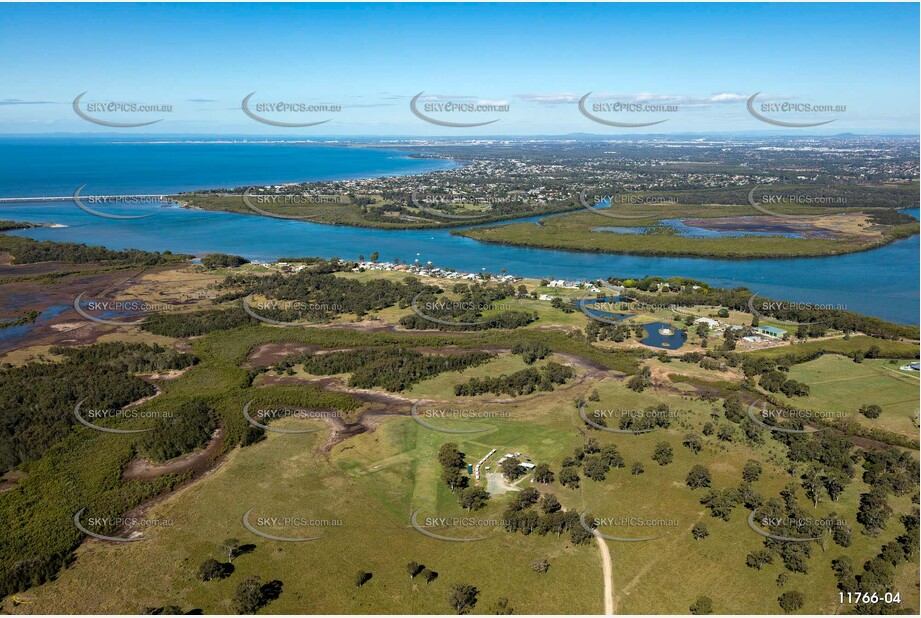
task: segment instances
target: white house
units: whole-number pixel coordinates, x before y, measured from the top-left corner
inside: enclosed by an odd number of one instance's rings
[[[695,324],[701,323],[706,324],[709,328],[714,329],[719,328],[720,324],[718,321],[711,318],[706,317],[702,317],[694,320]]]

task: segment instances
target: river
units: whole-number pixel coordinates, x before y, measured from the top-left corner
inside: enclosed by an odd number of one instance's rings
[[[25,229],[11,233],[36,239],[85,243],[116,249],[131,248],[197,254],[224,252],[261,260],[300,256],[338,257],[350,260],[377,251],[382,261],[418,261],[470,272],[506,272],[523,276],[573,279],[609,277],[685,276],[723,287],[744,286],[761,295],[794,301],[837,306],[899,323],[919,324],[919,239],[917,235],[875,250],[832,257],[753,260],[623,256],[508,247],[451,235],[449,230],[375,230],[152,205],[106,206],[106,212],[155,215],[145,219],[117,220],[92,216],[70,202],[53,202],[0,204],[0,219],[61,224],[67,227]],[[136,142],[95,140],[82,146],[70,138],[57,140],[0,140],[0,196],[69,195],[81,184],[87,184],[86,194],[109,192],[166,192],[215,187],[416,173],[449,167],[450,162],[409,158],[398,152],[379,149],[280,144],[155,144]]]

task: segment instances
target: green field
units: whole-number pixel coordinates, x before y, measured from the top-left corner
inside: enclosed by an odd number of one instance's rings
[[[919,394],[919,378],[917,372],[900,371],[899,367],[910,361],[892,361],[880,359],[865,360],[858,365],[848,358],[837,355],[824,355],[818,359],[793,366],[789,372],[790,378],[809,384],[811,390],[809,397],[783,398],[794,406],[807,406],[814,411],[847,411],[850,415],[850,419],[869,427],[876,427],[911,437],[917,437],[918,432]],[[861,405],[875,404],[882,407],[884,413],[878,418],[872,420],[856,412]]]
[[[538,487],[557,495],[566,508],[587,509],[593,516],[666,519],[670,525],[657,527],[601,526],[601,532],[627,537],[654,534],[655,540],[637,543],[606,541],[614,560],[613,578],[617,613],[683,613],[700,594],[711,596],[719,613],[764,613],[776,610],[778,563],[757,571],[744,566],[745,553],[762,548],[762,538],[747,528],[745,507],[737,507],[728,523],[710,516],[698,501],[704,490],[687,489],[683,480],[690,466],[698,462],[712,471],[714,488],[737,486],[745,459],[759,459],[766,470],[754,487],[765,496],[776,495],[791,477],[772,463],[782,457],[783,447],[773,441],[757,447],[705,438],[703,451],[695,455],[680,445],[683,434],[700,429],[720,405],[662,391],[632,392],[619,379],[608,378],[596,384],[602,408],[640,409],[666,401],[676,413],[672,427],[643,435],[616,435],[585,429],[569,393],[557,392],[509,406],[509,416],[482,422],[443,421],[444,427],[489,427],[488,431],[470,436],[444,434],[421,427],[405,417],[383,420],[375,431],[350,438],[326,455],[319,450],[327,432],[302,435],[271,434],[262,443],[234,451],[212,475],[153,506],[145,516],[172,521],[174,525],[152,529],[144,543],[106,544],[89,540],[78,550],[76,563],[54,582],[28,590],[15,613],[88,612],[133,613],[142,607],[172,604],[209,613],[233,611],[228,603],[236,585],[249,574],[283,581],[283,594],[266,608],[269,613],[444,613],[451,583],[471,583],[481,590],[477,611],[485,612],[502,596],[519,613],[601,613],[603,583],[596,544],[574,546],[564,537],[504,533],[496,524],[509,497],[494,497],[487,508],[473,514],[480,524],[431,528],[449,536],[484,536],[487,540],[455,544],[425,537],[407,525],[409,513],[420,508],[422,517],[464,517],[454,495],[438,480],[437,448],[454,440],[472,463],[495,447],[499,453],[519,451],[558,470],[561,460],[588,435],[619,448],[628,468],[611,470],[603,483],[584,478],[575,491],[556,484]],[[900,533],[895,522],[877,539],[856,534],[850,548],[815,546],[807,574],[790,574],[784,589],[806,592],[805,613],[836,613],[839,608],[829,560],[847,554],[859,564],[875,555],[880,545]],[[342,525],[263,528],[278,536],[321,536],[316,542],[286,543],[262,539],[241,528],[241,517],[252,507],[254,517],[307,517]],[[218,557],[217,546],[231,536],[256,545],[253,551],[234,560],[236,572],[224,581],[202,582],[195,579],[196,567],[207,557]],[[857,480],[836,503],[825,501],[809,514],[819,517],[834,511],[852,521],[858,495],[868,488]],[[901,566],[898,579],[904,604],[918,604],[911,565]],[[408,578],[404,566],[412,559],[437,571],[440,576],[430,584]],[[650,459],[654,444],[664,439],[674,447],[674,461],[663,468]],[[697,521],[707,524],[711,536],[695,542],[688,531]],[[374,574],[370,582],[356,590],[352,579],[359,568]],[[530,562],[545,557],[552,565],[545,575],[532,572]],[[909,496],[890,500],[896,510],[909,509]],[[628,469],[636,460],[644,464],[645,473],[635,477]]]

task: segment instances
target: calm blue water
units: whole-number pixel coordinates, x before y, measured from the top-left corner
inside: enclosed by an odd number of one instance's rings
[[[643,325],[646,332],[647,336],[640,341],[645,345],[666,349],[677,349],[683,346],[687,339],[685,331],[675,328],[673,324],[662,322],[651,322]],[[668,328],[672,334],[663,334],[660,330]]]
[[[39,325],[56,317],[65,311],[72,308],[70,305],[52,305],[43,310],[33,323],[23,324],[4,328],[0,328],[0,344],[6,344],[14,341],[18,341],[25,338],[28,333]]]
[[[606,277],[685,276],[723,287],[744,286],[762,295],[802,302],[842,305],[848,309],[902,323],[917,324],[919,312],[919,242],[918,235],[872,251],[833,257],[772,260],[729,260],[624,256],[542,250],[492,245],[452,235],[448,230],[412,230],[390,231],[333,226],[252,216],[140,205],[99,207],[115,214],[157,214],[142,220],[107,220],[84,212],[71,203],[43,203],[35,204],[0,204],[0,219],[67,224],[68,228],[40,228],[15,232],[34,239],[78,242],[118,249],[133,248],[198,254],[224,252],[265,260],[288,256],[311,256],[352,258],[378,251],[382,260],[417,260],[469,272],[484,270],[534,277],[577,279]],[[98,191],[161,191],[339,177],[421,172],[446,163],[408,159],[387,151],[309,146],[90,143],[86,148],[95,153],[95,162],[71,139],[59,144],[49,140],[0,141],[0,192],[4,195],[70,194],[79,184],[88,184],[86,194]],[[25,150],[34,158],[23,159]]]
[[[86,185],[83,194],[130,193],[167,193],[209,188],[221,188],[262,184],[372,177],[417,173],[453,167],[453,163],[445,160],[413,159],[400,152],[371,148],[352,148],[295,143],[179,143],[143,142],[122,136],[99,138],[0,138],[0,196],[55,196],[72,195],[79,186]]]

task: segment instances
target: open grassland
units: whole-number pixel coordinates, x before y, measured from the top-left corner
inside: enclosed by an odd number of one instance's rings
[[[484,542],[454,543],[427,538],[409,526],[410,509],[423,508],[420,517],[464,517],[454,498],[438,480],[436,453],[449,436],[427,430],[404,418],[386,421],[374,433],[358,436],[325,458],[316,448],[323,434],[291,436],[271,435],[262,443],[231,454],[224,465],[203,481],[152,507],[147,516],[174,521],[174,525],[151,530],[149,542],[117,545],[88,542],[80,549],[76,563],[55,582],[28,591],[29,604],[16,608],[17,613],[78,612],[134,613],[143,607],[168,603],[212,613],[233,613],[229,601],[237,584],[250,574],[283,581],[283,594],[265,610],[272,613],[448,613],[447,597],[452,583],[469,582],[481,589],[477,610],[485,612],[500,597],[508,597],[511,606],[521,613],[599,613],[602,582],[594,545],[575,547],[554,537],[526,537],[501,532],[494,523],[502,517],[499,503],[473,515],[482,525],[454,527],[453,535],[487,536]],[[252,517],[298,517],[331,521],[341,520],[342,524],[299,528],[265,527],[266,532],[281,536],[322,536],[317,542],[289,543],[265,540],[246,531],[240,523],[244,513],[255,506]],[[253,551],[234,560],[236,572],[227,580],[203,583],[194,578],[197,567],[206,557],[220,557],[216,548],[229,536],[256,545]],[[535,441],[555,449],[561,432],[509,420],[487,440],[489,444],[523,447]],[[440,573],[431,584],[409,578],[404,565],[414,560]],[[552,566],[547,574],[533,573],[529,565],[534,558],[548,558]],[[360,569],[373,573],[372,580],[357,590],[353,575]],[[461,445],[472,456],[486,447],[471,442]]]
[[[807,360],[822,354],[834,354],[849,355],[858,352],[866,353],[872,345],[880,348],[880,355],[889,358],[918,358],[919,352],[919,347],[917,343],[879,339],[865,336],[853,336],[849,338],[838,338],[814,340],[750,352],[752,355],[776,359],[784,356],[791,355],[798,359]]]
[[[374,430],[356,435],[323,452],[328,430],[320,421],[282,420],[277,427],[316,426],[323,431],[297,435],[268,434],[260,443],[232,450],[221,466],[197,482],[150,506],[144,517],[171,523],[144,530],[148,541],[127,544],[83,543],[73,564],[55,580],[19,595],[30,602],[8,610],[18,613],[94,612],[125,613],[168,604],[212,613],[233,611],[230,601],[237,584],[250,574],[282,582],[282,594],[263,611],[270,613],[445,613],[451,583],[470,583],[481,590],[476,611],[485,612],[502,596],[519,613],[600,613],[603,581],[596,544],[574,546],[566,536],[508,533],[498,525],[510,495],[495,497],[468,522],[426,526],[426,518],[467,516],[440,478],[437,451],[445,442],[456,442],[470,464],[497,448],[490,465],[504,452],[518,452],[559,472],[561,461],[588,437],[617,446],[628,467],[610,470],[604,482],[582,478],[580,489],[521,482],[557,495],[566,509],[588,510],[593,517],[639,517],[675,522],[653,527],[658,539],[636,543],[606,541],[613,556],[616,611],[622,613],[685,612],[701,593],[713,598],[716,611],[739,613],[777,612],[776,597],[784,590],[801,590],[806,596],[805,612],[833,613],[840,610],[829,560],[840,555],[852,555],[858,565],[877,554],[881,545],[902,532],[895,517],[878,538],[859,535],[854,517],[858,496],[868,488],[856,479],[837,502],[825,501],[809,512],[821,517],[834,510],[856,528],[850,548],[814,546],[807,574],[791,574],[783,590],[774,583],[782,568],[777,562],[758,572],[745,566],[745,553],[762,548],[762,538],[747,527],[745,507],[736,507],[728,523],[711,517],[698,502],[704,491],[686,488],[684,478],[693,463],[707,466],[718,489],[738,486],[743,462],[752,457],[766,468],[755,488],[767,497],[776,496],[785,483],[796,480],[780,467],[786,448],[768,437],[762,445],[745,445],[738,432],[730,444],[707,436],[697,456],[680,444],[686,432],[702,433],[703,423],[721,418],[721,405],[676,392],[666,384],[638,393],[626,388],[622,378],[610,376],[571,388],[562,388],[501,406],[505,414],[479,419],[431,421],[448,429],[485,429],[477,434],[448,434],[425,428],[406,416],[377,418]],[[348,410],[358,405],[343,394],[318,392],[306,386],[248,387],[243,363],[254,346],[273,341],[298,341],[331,346],[360,343],[378,345],[397,340],[435,346],[456,339],[470,345],[467,336],[370,334],[326,330],[255,327],[207,335],[192,344],[201,362],[164,386],[162,405],[191,395],[211,397],[226,425],[239,418],[242,403],[250,398]],[[640,410],[666,402],[674,414],[671,427],[643,435],[616,435],[587,428],[573,402],[578,395],[586,397],[595,389],[599,398],[587,409]],[[234,561],[235,573],[223,581],[201,582],[194,576],[203,559],[222,558],[217,547],[228,537],[256,546]],[[252,508],[251,522],[264,518],[305,518],[313,521],[305,526],[257,525],[263,531],[280,536],[320,536],[315,542],[287,543],[258,537],[242,527],[242,515]],[[457,537],[483,536],[486,540],[460,543],[430,539],[409,526],[410,513],[420,508],[420,522],[434,532]],[[897,570],[904,605],[917,606],[917,586],[910,563]],[[413,560],[440,573],[432,584],[409,578],[404,567]],[[663,468],[650,459],[655,443],[665,440],[674,448],[674,461]],[[601,532],[621,536],[647,535],[649,526],[602,526]],[[699,521],[707,524],[711,536],[694,542],[689,528]],[[122,451],[111,450],[115,471],[131,453],[127,439],[123,441]],[[46,525],[68,526],[70,508],[64,507]],[[889,499],[896,512],[910,512],[910,496]],[[550,569],[545,575],[531,571],[532,559],[549,559]],[[360,589],[353,582],[358,569],[374,574]],[[432,381],[427,385],[433,398],[449,389]],[[37,467],[34,482],[54,479]],[[631,476],[633,462],[642,462],[645,473]],[[476,409],[495,409],[484,399]],[[502,357],[495,362],[514,362],[515,357]]]
[[[663,402],[678,411],[671,427],[642,435],[623,435],[594,430],[585,432],[603,444],[615,444],[626,462],[626,468],[611,470],[603,482],[583,478],[579,490],[559,488],[556,493],[564,504],[587,510],[594,518],[634,518],[662,525],[610,525],[598,527],[601,532],[620,537],[659,537],[646,542],[608,542],[612,554],[618,613],[685,613],[700,594],[713,598],[715,613],[780,613],[776,598],[785,590],[799,590],[806,595],[805,613],[841,613],[830,561],[843,554],[852,557],[856,565],[876,556],[881,545],[903,532],[896,520],[876,539],[860,534],[854,518],[860,493],[869,490],[858,478],[835,503],[825,499],[815,510],[801,494],[800,499],[811,517],[824,517],[834,511],[854,527],[853,544],[846,549],[829,542],[824,548],[813,544],[808,573],[789,573],[778,560],[759,571],[746,567],[745,554],[762,548],[764,539],[747,526],[748,510],[738,505],[728,522],[713,517],[698,501],[708,490],[692,490],[685,485],[685,477],[694,464],[704,465],[712,474],[712,488],[721,489],[739,486],[743,464],[749,459],[760,461],[765,471],[753,487],[765,497],[776,497],[785,484],[797,480],[777,465],[786,449],[768,436],[764,445],[748,445],[738,437],[731,444],[704,435],[704,448],[696,455],[681,445],[684,434],[690,431],[702,436],[702,425],[721,413],[721,406],[674,396],[660,390],[636,395],[612,379],[598,386],[601,399],[586,409],[638,408]],[[897,572],[904,605],[918,606],[917,568],[904,563]],[[674,461],[662,467],[650,458],[656,443],[666,441],[674,448]],[[697,521],[705,524],[711,536],[698,541],[689,532]],[[910,496],[889,499],[898,512],[912,511]],[[632,475],[629,466],[638,461],[646,468],[644,474]],[[780,572],[787,572],[789,579],[782,589],[774,583]]]
[[[910,362],[906,360],[865,359],[862,363],[854,363],[851,359],[837,355],[826,355],[814,360],[793,366],[789,372],[790,378],[803,382],[810,386],[810,396],[781,399],[794,407],[805,407],[818,412],[848,412],[850,420],[869,427],[876,427],[914,438],[918,436],[919,390],[919,377],[917,372],[900,371],[899,367]],[[858,413],[859,407],[871,404],[879,405],[884,410],[878,419],[870,419]]]

